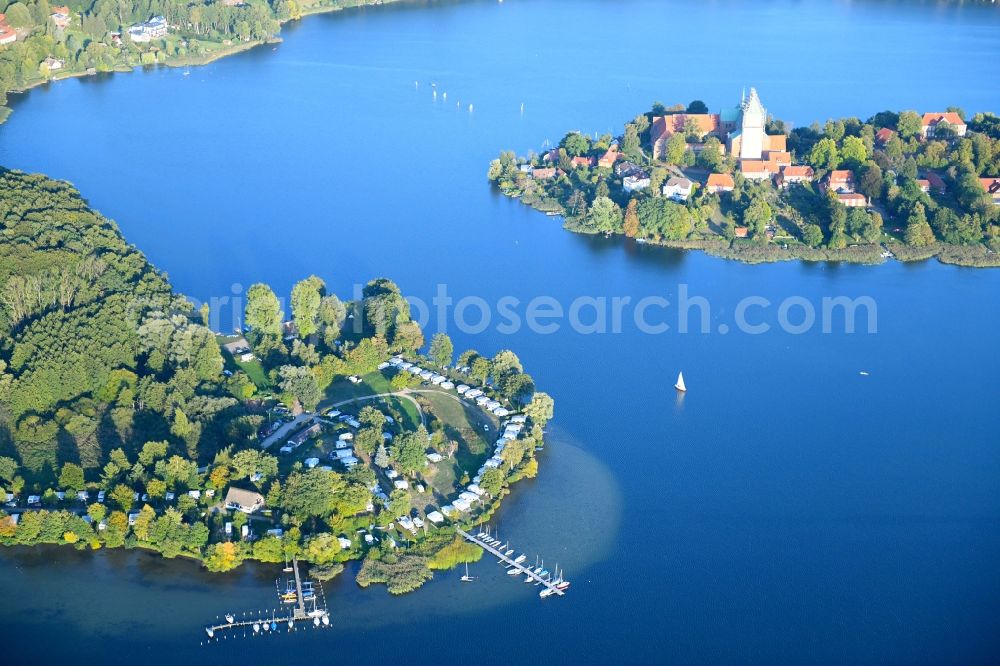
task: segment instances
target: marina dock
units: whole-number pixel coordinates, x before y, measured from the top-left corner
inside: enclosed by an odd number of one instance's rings
[[[554,580],[550,577],[543,577],[533,570],[536,568],[522,562],[517,562],[505,553],[483,539],[473,535],[459,528],[455,529],[463,538],[496,557],[509,570],[513,568],[528,579],[534,581],[536,585],[542,585],[548,590],[548,594],[554,594],[560,596],[565,596],[565,587],[561,587],[559,579]]]

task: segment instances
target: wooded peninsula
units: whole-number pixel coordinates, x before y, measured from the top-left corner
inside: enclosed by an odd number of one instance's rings
[[[491,162],[487,178],[506,194],[550,215],[563,216],[566,229],[591,234],[623,235],[638,242],[704,250],[712,254],[754,263],[798,258],[875,263],[894,257],[904,261],[936,257],[942,262],[970,266],[999,266],[1000,257],[1000,116],[980,112],[970,118],[958,107],[924,113],[883,111],[866,120],[847,118],[791,129],[768,113],[753,88],[737,105],[712,114],[703,101],[669,107],[659,103],[626,124],[620,137],[568,133],[558,144],[520,158],[507,151]]]
[[[209,313],[173,291],[165,276],[123,239],[116,225],[91,209],[68,183],[0,168],[0,499],[0,545],[67,544],[79,549],[138,548],[195,559],[212,571],[229,571],[247,559],[276,563],[296,557],[312,564],[314,577],[330,578],[349,560],[364,560],[356,579],[362,585],[385,583],[393,594],[415,589],[439,570],[478,559],[483,551],[457,537],[455,528],[487,520],[514,482],[536,474],[544,427],[553,414],[553,399],[538,390],[514,353],[503,349],[490,358],[470,349],[457,356],[449,336],[438,333],[427,343],[397,285],[384,277],[367,282],[361,300],[343,302],[314,275],[294,285],[287,319],[278,296],[264,283],[248,288],[243,330],[229,337],[208,329]]]

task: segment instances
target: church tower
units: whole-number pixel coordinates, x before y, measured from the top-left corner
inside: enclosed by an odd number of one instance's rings
[[[766,111],[761,102],[755,88],[751,88],[749,96],[744,99],[741,105],[739,159],[747,159],[758,160],[762,158],[765,138]]]

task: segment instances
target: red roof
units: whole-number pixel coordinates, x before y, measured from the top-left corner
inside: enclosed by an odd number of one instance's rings
[[[693,119],[702,135],[718,130],[719,118],[718,114],[680,114],[654,117],[651,129],[651,139],[654,143],[662,137],[683,132],[688,119]]]
[[[882,128],[875,133],[875,139],[880,143],[884,144],[888,142],[895,135],[894,131],[888,128]]]
[[[853,174],[851,170],[835,170],[830,172],[829,179],[830,184],[844,183],[845,184],[853,181]]]
[[[928,172],[926,176],[932,188],[936,190],[943,191],[946,189],[945,183],[942,179],[937,173],[933,172]]]
[[[740,168],[743,173],[766,173],[770,170],[768,168],[770,165],[766,162],[759,160],[745,159],[740,161]]]
[[[1000,178],[980,178],[979,180],[981,184],[986,192],[995,196],[1000,194]]]
[[[738,227],[740,226],[734,228],[734,236],[738,238],[746,238],[748,235],[748,231],[749,231],[747,227]]]
[[[69,6],[52,6],[50,10],[54,13],[69,15],[70,11]]]
[[[931,112],[923,114],[922,121],[922,126],[927,127],[932,126],[943,121],[951,125],[966,125],[956,112]]]
[[[728,174],[718,173],[713,173],[708,176],[706,186],[710,188],[715,187],[730,188],[730,189],[734,188],[735,184],[732,176]]]
[[[859,193],[838,193],[837,196],[838,200],[845,204],[849,202],[854,203],[859,203],[867,204],[867,200],[865,196]]]
[[[580,156],[572,158],[571,162],[574,167],[586,166],[590,167],[595,166],[597,162],[596,158]]]
[[[814,174],[814,169],[810,166],[785,166],[782,171],[784,177],[812,178]]]

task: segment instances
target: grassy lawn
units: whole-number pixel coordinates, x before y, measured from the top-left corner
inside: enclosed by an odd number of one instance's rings
[[[326,408],[333,404],[351,399],[394,392],[387,377],[380,371],[362,376],[362,382],[358,384],[352,383],[346,379],[336,381],[326,390],[326,396],[319,406],[321,410]],[[421,423],[419,413],[411,401],[394,397],[389,397],[346,405],[346,411],[356,414],[366,403],[380,406],[397,420],[402,419],[402,426],[408,430],[414,429]]]
[[[238,361],[234,359],[233,361],[236,366],[247,374],[260,391],[265,391],[270,390],[272,386],[261,364],[257,359],[247,362]]]
[[[442,392],[419,393],[421,402],[427,406],[427,411],[442,423],[446,436],[459,445],[453,460],[446,459],[424,472],[437,491],[445,495],[451,494],[463,472],[467,471],[471,474],[475,470],[479,468],[489,455],[491,441],[495,438],[497,431],[497,421],[478,408],[456,400]],[[490,431],[483,431],[483,424],[490,425]]]

